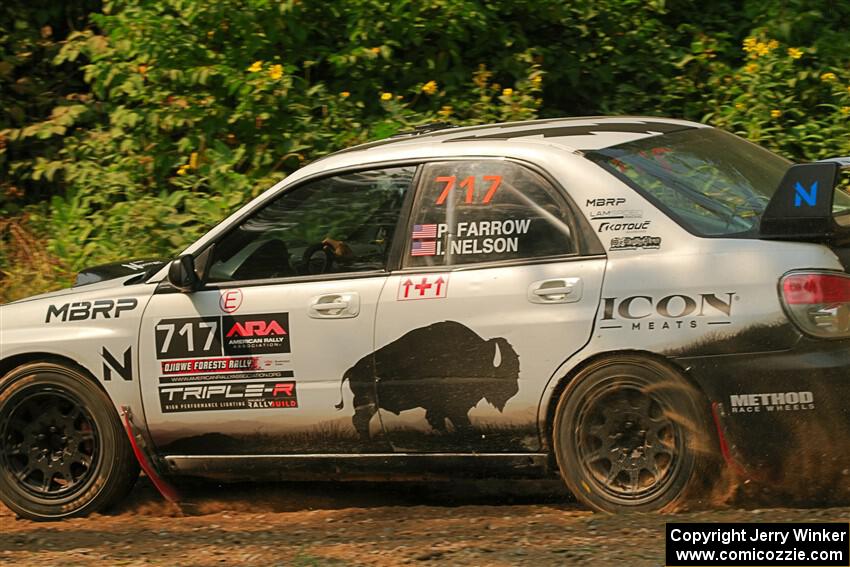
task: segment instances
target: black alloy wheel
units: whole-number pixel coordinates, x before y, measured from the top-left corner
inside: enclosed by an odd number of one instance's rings
[[[662,510],[684,501],[698,484],[696,471],[709,471],[714,457],[713,440],[707,415],[707,402],[698,391],[673,369],[650,358],[620,357],[592,364],[577,375],[563,393],[556,411],[553,432],[554,449],[562,477],[576,496],[595,509],[609,512]]]
[[[94,471],[101,456],[99,436],[95,421],[79,399],[71,392],[48,385],[40,386],[36,385],[22,392],[13,403],[13,407],[0,415],[0,439],[4,440],[0,452],[0,467],[9,472],[20,489],[40,498],[59,498],[79,492],[92,480]]]
[[[20,516],[36,520],[54,520],[88,513],[106,508],[121,499],[132,487],[139,474],[139,469],[116,409],[104,391],[80,369],[48,362],[38,362],[20,366],[0,378],[0,500]]]

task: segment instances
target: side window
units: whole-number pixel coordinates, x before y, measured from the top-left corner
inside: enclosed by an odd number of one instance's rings
[[[491,160],[432,163],[424,167],[411,221],[404,263],[405,267],[446,266],[571,254],[577,252],[569,221],[571,217],[566,202],[543,177],[513,162]]]
[[[220,282],[288,277],[315,274],[372,271],[385,269],[392,238],[405,196],[411,185],[416,167],[411,166],[346,174],[317,180],[287,191],[257,211],[217,242],[208,276],[209,282]]]

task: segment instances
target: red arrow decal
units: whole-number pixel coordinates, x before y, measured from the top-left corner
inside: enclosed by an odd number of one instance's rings
[[[445,281],[441,276],[435,281],[436,285],[436,295],[438,296],[440,295],[441,287]]]
[[[404,288],[404,296],[406,299],[409,295],[409,290],[410,286],[414,283],[409,279],[408,279],[402,284]]]

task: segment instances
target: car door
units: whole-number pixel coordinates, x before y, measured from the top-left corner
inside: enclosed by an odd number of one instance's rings
[[[412,183],[415,167],[396,167],[335,175],[303,183],[282,193],[239,221],[212,246],[197,254],[197,265],[209,265],[203,289],[186,294],[162,285],[145,309],[140,340],[142,394],[149,431],[159,453],[171,455],[251,455],[348,453],[386,451],[378,419],[367,425],[376,434],[363,440],[334,406],[352,399],[341,399],[341,379],[353,362],[372,351],[376,306],[387,277],[387,259],[401,208]]]
[[[558,367],[589,341],[599,301],[606,259],[591,232],[579,230],[574,208],[561,190],[539,173],[522,164],[506,160],[481,159],[430,163],[423,166],[403,249],[402,269],[392,274],[380,296],[377,317],[374,363],[382,424],[396,452],[524,452],[541,450],[537,416],[543,389]]]

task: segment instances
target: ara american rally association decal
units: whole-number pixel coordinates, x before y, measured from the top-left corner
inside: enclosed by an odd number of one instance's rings
[[[155,327],[156,356],[160,363],[159,394],[162,413],[217,410],[297,408],[298,404],[295,379],[288,355],[292,352],[288,313],[233,315],[187,318],[163,319]]]

